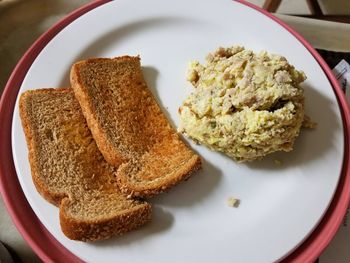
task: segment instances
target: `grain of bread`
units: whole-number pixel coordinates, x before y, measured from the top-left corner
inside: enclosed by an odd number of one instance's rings
[[[43,89],[28,91],[22,94],[20,98],[20,114],[26,137],[29,153],[29,157],[33,181],[39,193],[50,202],[59,207],[60,224],[65,235],[71,239],[85,241],[91,241],[109,238],[114,235],[120,235],[144,224],[151,218],[151,206],[145,202],[128,198],[118,190],[114,175],[116,168],[107,163],[99,151],[86,124],[85,119],[71,89]]]
[[[167,120],[146,84],[143,76],[139,57],[124,56],[111,59],[103,58],[86,60],[76,63],[72,66],[70,78],[75,95],[80,104],[88,125],[97,144],[106,161],[114,165],[120,165],[117,174],[118,185],[122,191],[132,196],[147,197],[155,195],[165,191],[181,181],[186,179],[196,170],[200,168],[201,164],[200,158],[184,144]]]

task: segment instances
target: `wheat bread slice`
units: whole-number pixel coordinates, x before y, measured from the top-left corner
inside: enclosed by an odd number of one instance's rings
[[[114,235],[120,235],[146,223],[151,218],[151,207],[148,203],[138,200],[128,199],[117,187],[115,177],[116,168],[107,163],[99,151],[83,116],[79,105],[75,98],[71,89],[43,89],[26,91],[20,96],[20,113],[29,151],[29,158],[33,181],[39,193],[48,201],[59,207],[60,222],[63,233],[70,239],[85,241],[91,241],[109,238]]]
[[[200,168],[201,162],[200,157],[187,147],[169,123],[146,84],[142,71],[139,57],[124,56],[111,59],[107,58],[89,59],[75,63],[72,67],[70,77],[71,85],[80,104],[88,125],[97,144],[106,161],[114,165],[121,165],[117,173],[118,185],[122,191],[132,196],[149,197],[164,192],[181,181],[188,178],[194,171]]]

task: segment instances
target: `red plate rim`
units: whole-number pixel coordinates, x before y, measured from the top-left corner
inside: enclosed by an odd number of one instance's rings
[[[28,50],[21,59],[13,71],[4,89],[0,103],[0,122],[2,126],[0,133],[0,151],[2,155],[0,162],[0,191],[6,207],[14,223],[21,234],[37,255],[45,262],[82,262],[79,258],[74,255],[54,238],[41,223],[31,208],[22,190],[17,177],[13,161],[11,142],[11,134],[12,118],[15,102],[24,77],[35,59],[48,42],[69,24],[86,13],[112,0],[99,0],[90,3],[78,9],[67,16],[52,27],[41,36]],[[243,0],[236,1],[256,10],[270,18],[287,30],[299,40],[318,62],[326,74],[336,95],[341,111],[344,129],[344,157],[341,177],[336,192],[328,209],[321,221],[309,237],[281,262],[313,262],[322,252],[333,238],[341,223],[349,205],[350,197],[350,166],[349,143],[350,119],[350,109],[343,92],[329,67],[317,52],[305,39],[286,24],[266,11],[254,5]]]

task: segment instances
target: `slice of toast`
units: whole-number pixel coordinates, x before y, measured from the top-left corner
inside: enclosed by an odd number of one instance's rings
[[[71,239],[86,241],[105,239],[115,235],[119,235],[145,224],[151,218],[151,207],[147,202],[129,199],[117,189],[115,177],[115,168],[106,162],[97,147],[86,124],[85,119],[71,89],[43,89],[26,91],[20,96],[20,114],[26,137],[29,153],[29,157],[33,181],[39,193],[50,202],[59,207],[61,228],[65,235]]]
[[[118,185],[122,191],[132,196],[147,197],[161,193],[183,180],[188,178],[192,172],[200,168],[201,164],[200,158],[182,142],[178,135],[170,125],[146,84],[142,72],[139,57],[124,56],[111,59],[106,58],[90,59],[76,63],[72,66],[70,78],[72,87],[81,107],[93,136],[100,150],[107,162],[114,165],[119,165],[123,163],[117,173]]]

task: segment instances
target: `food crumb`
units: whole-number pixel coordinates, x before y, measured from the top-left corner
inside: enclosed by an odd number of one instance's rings
[[[284,163],[280,160],[276,159],[274,161],[275,165],[280,166]]]
[[[302,127],[309,129],[315,129],[317,127],[317,123],[311,120],[311,118],[309,116],[305,115],[304,118],[302,125]]]
[[[228,206],[238,208],[240,204],[240,200],[233,197],[229,197],[227,201],[227,204]]]

